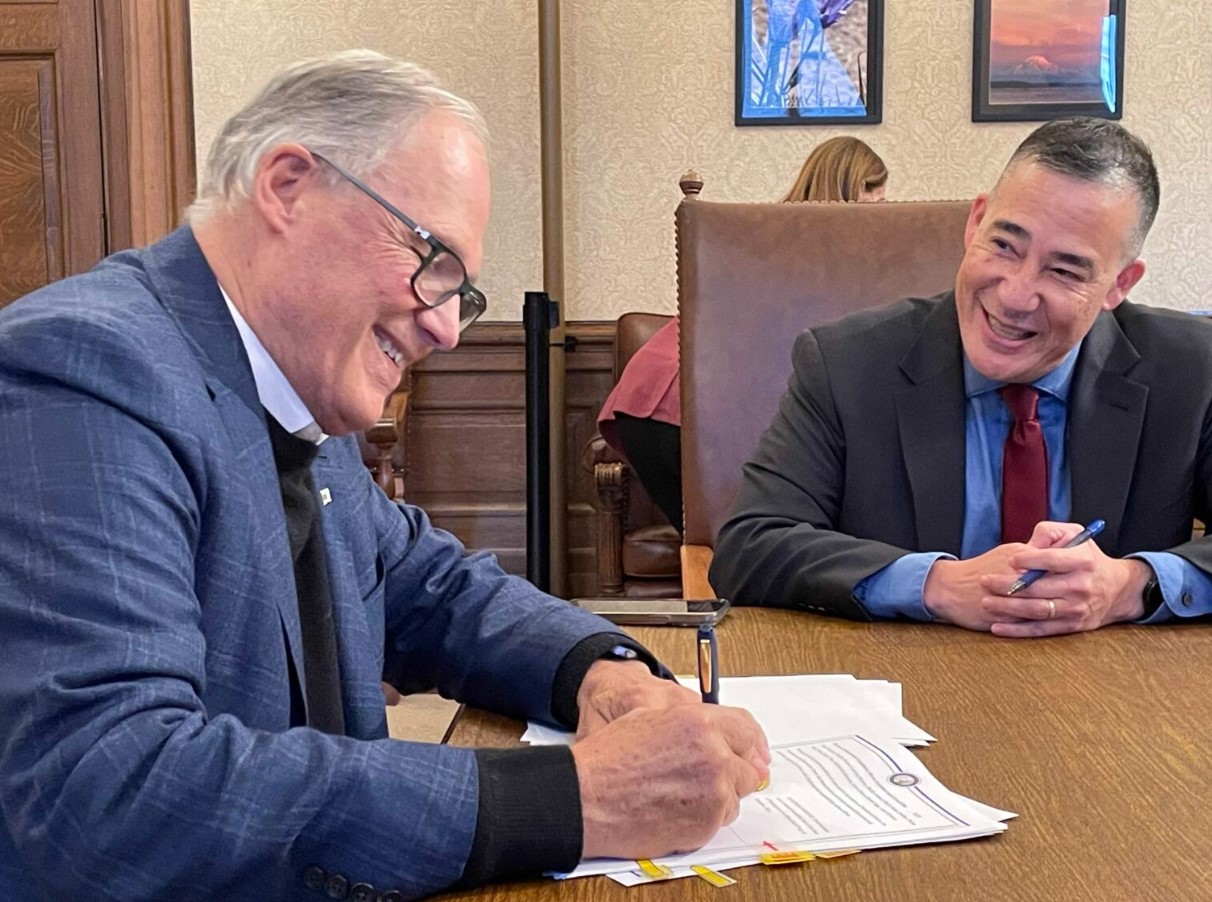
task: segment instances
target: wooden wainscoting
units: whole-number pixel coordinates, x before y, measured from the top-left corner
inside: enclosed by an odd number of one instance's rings
[[[507,572],[525,574],[526,489],[524,332],[521,323],[489,323],[472,326],[454,352],[433,355],[412,369],[410,401],[403,446],[395,461],[403,473],[407,500],[424,508],[436,524],[458,536],[468,547],[494,552]],[[581,469],[581,452],[595,430],[597,413],[612,385],[614,322],[569,323],[566,335],[576,339],[576,348],[566,352],[566,461],[568,562],[569,588],[572,595],[591,595],[596,593],[596,525],[591,500],[594,490],[592,475]]]

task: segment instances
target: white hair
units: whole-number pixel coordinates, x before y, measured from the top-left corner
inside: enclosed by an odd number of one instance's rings
[[[299,143],[355,172],[370,172],[381,162],[386,152],[405,140],[411,127],[425,114],[440,110],[461,120],[486,144],[488,130],[476,106],[441,87],[433,75],[419,66],[367,50],[348,50],[297,63],[275,76],[249,104],[230,118],[212,143],[194,203],[186,210],[186,221],[197,224],[216,212],[250,196],[257,166],[265,153],[281,143]],[[326,168],[322,177],[334,182],[339,177]]]

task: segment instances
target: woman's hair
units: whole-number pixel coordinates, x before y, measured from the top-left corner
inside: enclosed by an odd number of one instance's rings
[[[888,174],[883,160],[864,142],[854,137],[840,136],[825,141],[813,149],[803,164],[790,192],[783,198],[783,202],[806,201],[857,201],[862,192],[875,190],[886,182]]]

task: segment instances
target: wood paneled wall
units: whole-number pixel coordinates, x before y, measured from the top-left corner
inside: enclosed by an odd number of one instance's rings
[[[509,573],[525,574],[526,513],[525,406],[524,336],[521,323],[491,323],[472,326],[454,352],[433,355],[412,369],[410,401],[402,450],[397,461],[403,471],[406,499],[423,507],[436,524],[456,534],[470,548],[492,551]],[[596,416],[612,385],[614,322],[583,322],[567,324],[566,335],[576,340],[575,348],[565,352],[567,522],[569,591],[574,596],[596,594],[596,523],[591,501],[594,491],[592,475],[581,467],[581,452],[595,431]]]

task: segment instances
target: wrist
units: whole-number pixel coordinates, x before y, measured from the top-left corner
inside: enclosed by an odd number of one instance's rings
[[[956,565],[956,561],[944,558],[940,558],[931,565],[922,589],[922,604],[926,611],[934,620],[950,622],[950,618],[948,613],[951,596],[947,581],[947,569]]]
[[[599,692],[619,693],[620,681],[637,682],[654,678],[649,666],[641,660],[629,660],[611,657],[603,657],[594,662],[587,671],[577,694],[578,708],[583,711],[592,706],[592,701]]]
[[[1146,611],[1146,592],[1151,587],[1156,587],[1156,576],[1151,566],[1145,561],[1139,559],[1131,558],[1122,561],[1128,571],[1124,586],[1117,599],[1113,621],[1133,621],[1142,619],[1146,614],[1153,611]]]

